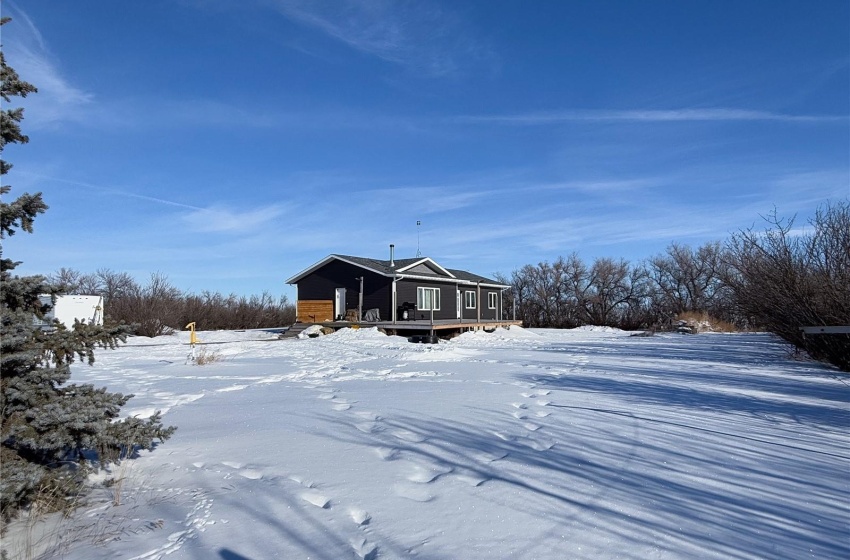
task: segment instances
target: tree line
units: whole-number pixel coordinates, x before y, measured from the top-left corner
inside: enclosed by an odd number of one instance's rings
[[[224,295],[220,293],[207,291],[197,294],[181,291],[170,283],[167,277],[160,273],[152,273],[146,285],[138,283],[127,272],[116,272],[109,269],[100,269],[93,273],[82,273],[72,269],[62,268],[48,278],[51,283],[65,293],[96,295],[104,297],[104,319],[107,324],[130,324],[131,334],[152,337],[183,329],[189,322],[195,322],[198,330],[269,328],[289,325],[295,322],[295,306],[289,302],[286,296],[276,298],[267,292],[250,296]]]
[[[505,308],[515,307],[517,318],[529,327],[572,328],[584,325],[600,325],[630,329],[663,329],[672,327],[674,320],[685,315],[706,315],[739,328],[771,331],[816,358],[827,361],[846,370],[850,369],[850,334],[805,335],[800,328],[808,326],[850,326],[850,204],[845,200],[820,207],[807,227],[794,229],[794,219],[781,219],[774,213],[768,216],[763,231],[752,228],[737,232],[724,242],[714,241],[695,248],[677,243],[669,245],[665,252],[638,263],[630,263],[624,259],[598,258],[588,265],[575,253],[535,265],[526,265],[499,280],[512,286]]]
[[[730,288],[723,280],[729,267],[720,242],[711,242],[696,249],[675,243],[668,247],[666,253],[636,264],[620,259],[598,258],[588,265],[576,253],[536,265],[526,265],[503,280],[513,287],[509,303],[516,303],[517,317],[530,327],[574,328],[583,325],[597,325],[631,329],[668,327],[671,319],[688,312],[705,313],[722,320],[735,321]]]

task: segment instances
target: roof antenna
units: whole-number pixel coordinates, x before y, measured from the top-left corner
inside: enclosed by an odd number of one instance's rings
[[[421,221],[419,220],[418,219],[416,223],[417,227],[417,251],[416,256],[417,258],[421,257],[420,244],[420,231]]]

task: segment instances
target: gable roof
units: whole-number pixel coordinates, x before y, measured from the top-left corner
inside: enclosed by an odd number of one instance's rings
[[[334,260],[342,261],[386,277],[415,278],[426,280],[466,284],[475,284],[479,283],[493,287],[501,287],[505,288],[509,286],[488,278],[460,270],[444,268],[429,257],[423,257],[403,259],[394,259],[394,267],[390,265],[391,261],[346,255],[332,254],[295,275],[287,280],[286,284],[295,284],[303,278]],[[430,272],[422,271],[423,264]]]

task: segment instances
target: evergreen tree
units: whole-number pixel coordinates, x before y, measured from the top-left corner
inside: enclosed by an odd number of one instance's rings
[[[42,318],[51,306],[42,304],[39,296],[45,293],[55,297],[59,291],[40,276],[20,277],[11,273],[19,263],[6,258],[0,245],[0,305],[2,309],[0,333],[0,409],[2,416],[0,427],[0,466],[0,511],[4,520],[27,506],[41,490],[51,488],[56,507],[64,507],[63,500],[77,495],[80,491],[87,457],[106,462],[139,448],[152,448],[155,440],[165,441],[173,432],[175,427],[163,427],[159,413],[146,420],[134,418],[119,419],[120,409],[131,397],[86,385],[68,384],[71,364],[76,360],[93,363],[95,348],[113,348],[126,337],[127,328],[122,326],[107,328],[79,323],[69,330],[57,322],[49,333],[36,326],[34,318]],[[22,108],[6,109],[13,97],[24,97],[37,91],[33,85],[21,80],[15,70],[7,65],[4,54],[0,49],[0,75],[4,108],[0,113],[0,155],[8,144],[25,144],[29,138],[21,132]],[[48,208],[40,194],[24,193],[11,202],[0,200],[0,240],[21,231],[32,233],[34,219]],[[0,174],[6,175],[13,165],[0,158]],[[0,194],[4,199],[11,187],[2,184]],[[0,25],[7,23],[9,18],[3,18]]]

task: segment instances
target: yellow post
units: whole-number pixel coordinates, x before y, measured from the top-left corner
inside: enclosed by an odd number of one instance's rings
[[[184,327],[184,329],[190,329],[190,344],[192,352],[190,358],[193,362],[195,359],[195,346],[198,340],[197,339],[195,330],[196,322],[191,322]]]

